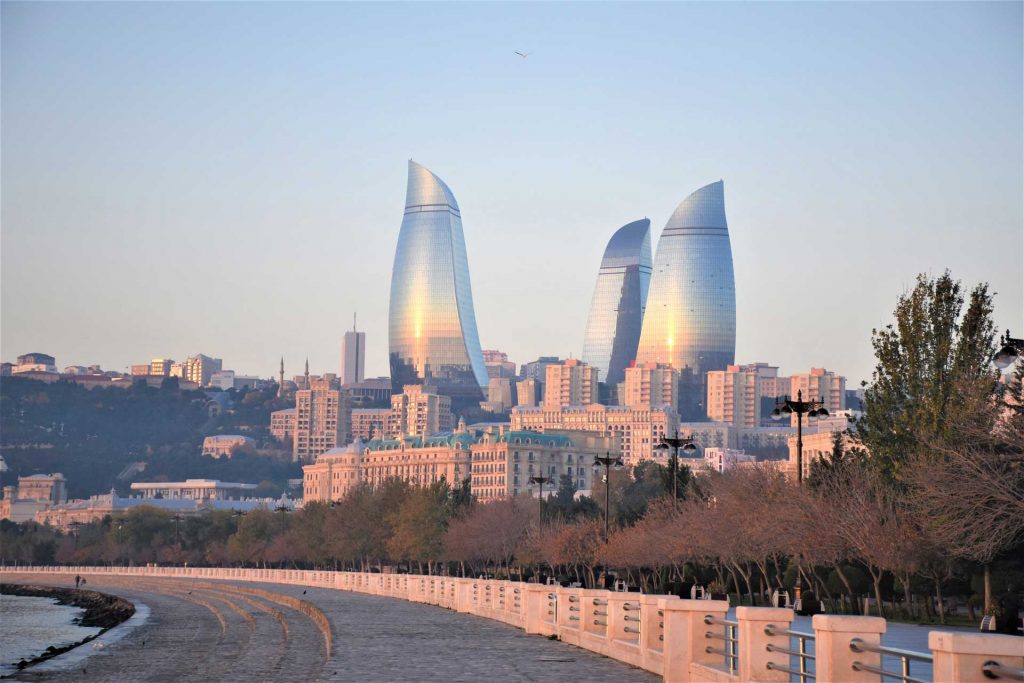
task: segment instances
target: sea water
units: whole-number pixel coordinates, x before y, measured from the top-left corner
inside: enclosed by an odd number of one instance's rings
[[[16,666],[19,660],[29,660],[44,653],[49,646],[62,647],[78,642],[101,631],[100,627],[81,627],[74,621],[84,613],[84,609],[58,604],[54,598],[24,596],[0,595],[0,677],[18,670]]]

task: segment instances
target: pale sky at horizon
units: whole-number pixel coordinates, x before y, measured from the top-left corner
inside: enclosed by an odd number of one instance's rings
[[[341,339],[356,310],[368,343],[367,375],[387,375],[387,314],[390,274],[403,209],[407,158],[423,163],[451,186],[462,211],[480,341],[522,364],[541,355],[578,356],[599,262],[608,238],[621,225],[645,216],[652,220],[652,247],[673,209],[692,191],[722,177],[737,280],[737,362],[769,361],[788,374],[820,365],[847,375],[850,388],[872,373],[871,329],[888,323],[897,299],[919,273],[949,270],[969,287],[986,280],[997,293],[995,323],[1024,337],[1024,43],[1022,3],[562,4],[4,3],[0,5],[0,174],[0,352],[4,361],[34,350],[53,354],[60,366],[98,363],[113,371],[157,357],[216,356],[241,374],[273,375],[283,354],[288,375],[298,374],[307,355],[312,372],[338,372]]]

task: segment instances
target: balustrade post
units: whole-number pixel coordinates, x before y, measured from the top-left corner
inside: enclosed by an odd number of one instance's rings
[[[980,682],[990,680],[983,671],[983,666],[989,663],[993,663],[1004,668],[1024,669],[1024,638],[1005,634],[985,633],[966,633],[933,631],[929,633],[928,644],[933,654],[933,680],[938,681],[949,681]]]
[[[557,597],[558,607],[556,611],[558,632],[559,639],[577,646],[580,642],[583,609],[580,594],[582,589],[576,588],[570,588],[558,586],[554,591]]]
[[[705,615],[709,615],[719,618],[725,618],[729,608],[728,601],[722,600],[665,600],[660,608],[663,612],[664,633],[663,652],[663,680],[672,683],[679,683],[691,680],[691,664],[701,664],[715,668],[721,668],[721,656],[713,653],[707,653],[704,648],[711,642],[704,635],[709,628],[704,622]]]
[[[525,618],[524,628],[527,634],[551,635],[557,632],[555,624],[556,619],[555,610],[556,602],[548,596],[555,595],[554,587],[541,584],[527,584],[523,591]]]
[[[880,645],[881,635],[886,629],[886,620],[879,617],[855,616],[843,616],[819,614],[813,616],[812,622],[815,632],[815,656],[816,680],[825,681],[844,681],[844,683],[881,683],[882,677],[878,674],[863,670],[859,671],[853,669],[853,662],[857,661],[875,667],[881,667],[881,654],[872,652],[854,652],[850,647],[850,643],[853,638],[858,638],[868,645]]]
[[[664,624],[663,610],[665,603],[678,601],[678,596],[672,595],[665,596],[659,595],[640,595],[636,597],[641,604],[640,617],[640,639],[639,643],[643,659],[641,664],[642,668],[655,673],[661,674],[663,669]]]
[[[772,652],[767,649],[768,644],[788,649],[790,644],[790,637],[786,635],[768,636],[764,628],[770,624],[781,630],[788,629],[794,617],[794,610],[782,608],[738,606],[736,612],[738,625],[737,634],[739,649],[738,673],[741,681],[789,681],[790,673],[767,668],[769,662],[785,667],[789,666],[790,656],[784,653]]]
[[[640,594],[636,593],[614,592],[610,591],[606,593],[607,607],[607,635],[610,652],[616,658],[636,666],[642,666],[642,652],[640,648],[641,612]]]

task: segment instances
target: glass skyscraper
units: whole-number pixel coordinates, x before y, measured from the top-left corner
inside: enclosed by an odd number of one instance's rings
[[[614,385],[624,380],[624,370],[636,357],[652,270],[651,259],[650,220],[645,218],[625,225],[615,232],[605,250],[598,275],[587,324],[581,360],[599,370],[599,380],[608,385]]]
[[[710,370],[722,370],[734,362],[736,327],[735,283],[729,235],[724,206],[724,183],[719,181],[701,188],[685,199],[677,208],[666,225],[658,243],[650,292],[637,354],[637,362],[655,361],[670,364],[691,380],[703,385],[703,374]],[[694,400],[703,405],[702,397],[693,396]]]
[[[389,355],[393,390],[400,393],[406,384],[428,384],[442,394],[471,401],[482,400],[487,378],[476,325],[466,250],[459,207],[450,189],[432,172],[410,160],[405,210],[395,255],[391,284],[389,318]]]

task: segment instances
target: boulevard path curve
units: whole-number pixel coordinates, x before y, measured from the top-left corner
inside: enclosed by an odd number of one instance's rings
[[[79,653],[90,644],[18,674],[13,680],[36,681],[395,681],[522,681],[659,682],[659,676],[566,644],[534,635],[495,621],[424,604],[352,592],[299,586],[206,580],[89,575],[88,588],[124,597],[149,608],[148,619],[102,649],[91,649],[88,658]],[[4,582],[73,587],[73,581],[50,574],[4,574]]]

